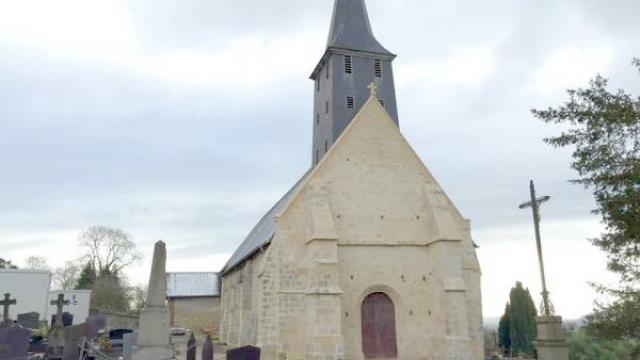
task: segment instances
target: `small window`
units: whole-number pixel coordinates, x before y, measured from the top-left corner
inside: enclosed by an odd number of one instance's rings
[[[317,88],[317,92],[320,92],[320,78],[317,78],[316,81]]]
[[[385,105],[384,100],[379,98],[378,100],[379,100],[380,105],[384,107]]]
[[[374,69],[375,77],[379,77],[378,78],[382,77],[382,72],[383,74],[382,67],[382,63],[380,59],[375,59],[374,62]]]
[[[329,79],[329,67],[327,63],[325,70],[325,73],[326,79]]]
[[[328,115],[329,111],[329,103],[328,100],[325,104],[325,113],[327,113]]]
[[[325,141],[324,148],[325,155],[328,151],[328,141]]]
[[[319,152],[316,148],[315,159],[315,163],[318,164],[319,160]]]
[[[354,97],[352,96],[347,96],[346,99],[346,103],[347,109],[353,109],[354,107]]]
[[[320,122],[320,115],[318,112],[316,115],[316,126],[318,126]]]
[[[349,55],[345,55],[344,59],[344,63],[345,73],[350,74],[352,74],[353,70],[352,57]]]

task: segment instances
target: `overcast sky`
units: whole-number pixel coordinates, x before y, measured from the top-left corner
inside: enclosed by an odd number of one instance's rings
[[[128,273],[133,284],[146,281],[153,242],[161,238],[168,243],[169,271],[217,271],[261,216],[310,166],[313,86],[308,77],[325,49],[333,0],[215,0],[59,1],[0,0],[0,256],[22,265],[28,255],[45,255],[53,266],[76,257],[78,232],[92,225],[119,227],[131,233],[147,259]],[[606,258],[586,240],[599,234],[602,226],[589,211],[594,205],[590,193],[566,182],[575,175],[569,168],[570,152],[550,149],[541,140],[559,130],[531,117],[529,109],[560,104],[566,97],[564,89],[584,85],[598,72],[612,79],[612,86],[640,92],[639,76],[630,65],[632,57],[640,55],[639,0],[490,1],[367,0],[375,37],[399,57],[394,63],[401,130],[471,224],[483,270],[483,304],[486,317],[500,315],[515,280],[523,281],[540,301],[540,290],[530,212],[518,210],[517,205],[528,198],[528,181],[535,178],[540,193],[553,197],[543,208],[543,236],[550,290],[558,312],[570,319],[590,312],[595,295],[586,281],[616,281],[605,269]]]

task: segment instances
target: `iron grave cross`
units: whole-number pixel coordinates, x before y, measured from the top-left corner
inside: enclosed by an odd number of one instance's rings
[[[544,196],[537,199],[533,179],[530,183],[530,192],[531,200],[520,205],[519,208],[524,209],[531,207],[533,215],[534,225],[538,256],[540,272],[542,284],[542,295],[543,299],[542,310],[545,316],[550,316],[553,312],[551,306],[552,306],[549,297],[549,293],[546,286],[546,281],[544,267],[540,234],[540,213],[539,209],[541,204],[550,200],[550,196]]]
[[[0,301],[0,305],[4,306],[3,307],[3,322],[6,324],[10,324],[9,313],[9,309],[10,305],[14,305],[18,303],[17,302],[16,299],[10,299],[11,296],[10,293],[6,293],[5,295],[4,293],[4,300]]]
[[[64,326],[62,318],[63,308],[64,305],[68,305],[70,304],[70,300],[64,300],[64,294],[58,294],[58,299],[56,300],[51,300],[50,304],[52,305],[56,305],[57,307],[56,317],[55,322],[54,327],[59,328],[63,328]]]

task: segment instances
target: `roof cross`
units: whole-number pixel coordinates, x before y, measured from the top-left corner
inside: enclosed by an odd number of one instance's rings
[[[372,97],[376,97],[377,95],[378,86],[373,82],[371,82],[369,86],[366,87],[370,90],[370,96]]]
[[[5,295],[4,293],[4,300],[0,301],[0,305],[4,306],[3,307],[3,320],[5,324],[9,324],[10,323],[9,314],[9,309],[10,305],[14,305],[18,303],[17,302],[16,299],[10,299],[11,295],[10,293],[6,293]]]

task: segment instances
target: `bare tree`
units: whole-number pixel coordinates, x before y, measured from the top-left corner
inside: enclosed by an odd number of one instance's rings
[[[26,263],[26,267],[24,268],[31,270],[35,270],[50,271],[50,266],[49,268],[48,262],[46,258],[41,256],[31,256],[27,258]]]
[[[120,273],[123,268],[136,262],[141,259],[141,255],[136,249],[136,247],[129,234],[120,229],[109,228],[100,226],[94,226],[83,231],[80,236],[80,245],[87,249],[87,253],[84,260],[93,264],[98,274],[102,273],[115,275]]]
[[[53,275],[53,279],[55,283],[60,289],[65,290],[73,289],[77,282],[80,271],[80,266],[72,261],[66,261],[62,267],[56,268]]]
[[[130,293],[131,310],[135,315],[139,315],[141,311],[144,307],[146,302],[147,292],[147,287],[142,285],[138,285],[129,289]]]

